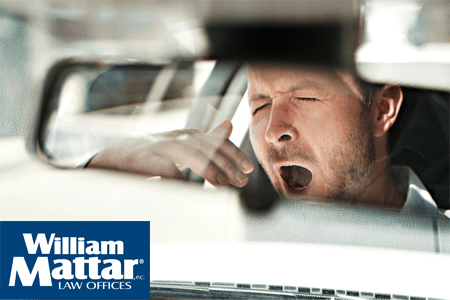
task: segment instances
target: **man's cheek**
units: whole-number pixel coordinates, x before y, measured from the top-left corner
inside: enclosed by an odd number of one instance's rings
[[[261,160],[265,145],[267,144],[265,138],[265,127],[262,123],[256,124],[255,125],[252,119],[252,123],[250,129],[250,137],[253,148],[259,160]]]

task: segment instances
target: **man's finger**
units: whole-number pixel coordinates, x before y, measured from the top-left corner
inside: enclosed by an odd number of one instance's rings
[[[250,158],[249,158],[233,143],[229,139],[223,138],[217,136],[201,134],[192,135],[194,142],[191,138],[180,142],[187,143],[193,147],[205,153],[212,159],[217,151],[222,154],[230,160],[242,171],[247,174],[253,171],[254,166]]]
[[[232,123],[228,120],[226,120],[212,130],[208,135],[194,134],[192,135],[196,138],[200,138],[204,139],[215,147],[225,155],[232,160],[234,164],[240,168],[243,172],[247,174],[253,171],[254,166],[251,160],[235,145],[229,140],[232,130]],[[210,137],[211,135],[223,139],[211,139]]]
[[[231,121],[227,120],[225,120],[220,124],[209,132],[209,134],[227,139],[229,139],[231,135],[233,127]]]
[[[236,165],[235,161],[240,158],[237,157],[233,158],[228,157],[218,150],[222,143],[230,143],[230,147],[234,147],[236,151],[242,153],[239,155],[245,156],[238,148],[227,139],[223,139],[215,136],[210,136],[210,141],[209,143],[207,139],[202,139],[207,135],[195,135],[189,139],[179,140],[175,141],[178,143],[198,150],[198,152],[203,154],[224,173],[226,174],[230,183],[238,187],[242,187],[247,183],[248,179],[244,173],[244,169],[242,166]],[[210,142],[212,142],[218,145],[212,145]]]
[[[155,154],[166,157],[167,158],[174,162],[183,164],[183,166],[191,168],[195,172],[217,187],[222,187],[227,186],[230,182],[227,177],[227,175],[202,152],[189,145],[176,142],[167,142],[165,143],[160,143],[157,149],[153,150]]]
[[[160,176],[164,178],[169,178],[183,180],[187,180],[186,178],[177,167],[173,161],[166,157],[155,154],[151,152],[146,155],[140,155],[138,160],[136,157],[129,160],[128,167],[127,171],[130,171],[138,173],[145,174],[149,176]]]

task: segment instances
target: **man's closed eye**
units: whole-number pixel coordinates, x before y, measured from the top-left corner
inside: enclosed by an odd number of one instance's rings
[[[305,101],[313,101],[318,100],[317,98],[307,97],[296,97],[296,99],[297,99]]]
[[[254,110],[253,115],[254,115],[260,110],[269,105],[269,103],[267,103],[265,104],[260,106]]]

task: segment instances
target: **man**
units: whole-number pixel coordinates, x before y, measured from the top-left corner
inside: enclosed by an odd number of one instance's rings
[[[249,67],[249,103],[252,115],[250,129],[251,141],[259,161],[264,168],[279,195],[296,198],[339,199],[357,203],[399,208],[405,205],[407,193],[400,193],[393,176],[389,162],[387,136],[398,115],[403,99],[402,89],[398,85],[387,84],[370,93],[353,75],[343,71],[314,68],[303,68],[269,65],[254,65]],[[247,174],[255,168],[247,156],[228,140],[232,130],[230,121],[226,121],[209,133],[203,133],[196,130],[180,130],[146,137],[123,140],[103,150],[92,159],[87,167],[112,169],[176,179],[185,179],[180,169],[188,167],[217,187],[225,187],[231,184],[242,188],[248,181]]]
[[[353,202],[365,203],[393,207],[402,207],[405,201],[395,186],[389,165],[387,142],[387,132],[396,119],[403,100],[402,89],[397,85],[385,85],[376,91],[370,98],[362,94],[360,87],[352,76],[346,72],[315,69],[310,70],[284,67],[259,66],[251,68],[249,72],[249,100],[252,113],[251,134],[255,152],[279,194],[292,197],[306,196],[316,198],[347,199]]]

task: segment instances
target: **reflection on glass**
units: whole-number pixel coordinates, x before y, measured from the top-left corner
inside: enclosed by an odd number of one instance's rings
[[[445,179],[448,174],[445,163],[448,158],[448,144],[440,142],[448,139],[443,111],[448,111],[448,104],[436,93],[404,88],[396,84],[371,84],[346,71],[328,68],[253,64],[243,66],[224,63],[197,62],[159,66],[118,66],[95,72],[78,72],[67,77],[58,99],[59,105],[47,130],[46,151],[56,164],[71,161],[74,167],[92,158],[87,167],[109,169],[144,174],[148,177],[159,177],[183,180],[205,181],[219,189],[231,185],[241,188],[247,185],[258,193],[270,194],[273,186],[278,195],[291,198],[329,200],[392,208],[398,210],[420,207],[426,211],[436,211],[436,201],[442,208],[448,204],[448,195],[443,192],[448,185]],[[271,185],[253,184],[264,173]],[[433,146],[431,151],[418,139],[410,139],[411,136],[428,138],[427,144]],[[423,114],[424,109],[433,111],[435,115]],[[249,138],[244,138],[249,123]],[[419,183],[421,193],[415,192]],[[228,120],[233,118],[234,128]]]

